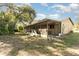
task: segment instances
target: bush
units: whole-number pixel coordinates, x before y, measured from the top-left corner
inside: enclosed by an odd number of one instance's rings
[[[11,22],[11,24],[8,23],[8,24],[4,22],[5,23],[0,23],[0,35],[11,34],[15,33],[14,32],[14,26]]]
[[[24,27],[22,26],[18,26],[18,30],[19,32],[23,32],[24,31]]]
[[[9,32],[5,25],[1,25],[3,26],[0,26],[0,35],[9,34]]]
[[[14,26],[15,28],[14,22],[13,24],[12,22],[8,24],[8,28],[9,34],[14,34]]]

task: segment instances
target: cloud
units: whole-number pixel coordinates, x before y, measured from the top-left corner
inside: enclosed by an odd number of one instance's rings
[[[79,4],[75,3],[73,3],[69,5],[70,7],[70,8],[74,9],[78,9],[79,8]]]
[[[20,6],[24,6],[28,5],[29,6],[33,6],[29,3],[17,3],[16,5],[20,7]]]
[[[47,17],[46,16],[46,15],[41,13],[37,13],[39,14],[36,14],[36,18],[34,19],[38,20],[41,20]]]
[[[65,13],[66,12],[71,12],[71,11],[79,9],[79,4],[75,3],[70,3],[72,4],[66,5],[68,6],[60,4],[56,4],[50,7],[53,8],[58,8],[56,9],[60,10]]]
[[[31,4],[31,3],[23,3],[23,5],[33,6]]]
[[[79,10],[73,12],[74,14],[78,14],[79,16]]]
[[[49,5],[46,3],[41,3],[41,5],[47,7]]]
[[[59,4],[55,5],[54,5],[50,8],[58,8],[56,7],[61,8],[66,8],[62,5]]]
[[[59,4],[55,5],[54,5],[50,8],[57,8],[63,12],[70,12],[71,10],[69,7]]]
[[[38,13],[36,18],[34,19],[37,20],[41,20],[45,18],[54,19],[59,19],[60,15],[61,14],[53,14],[45,15],[47,14]]]
[[[53,19],[57,19],[61,16],[58,14],[50,14],[48,17],[48,18]]]
[[[26,3],[26,5],[32,6],[31,3]]]

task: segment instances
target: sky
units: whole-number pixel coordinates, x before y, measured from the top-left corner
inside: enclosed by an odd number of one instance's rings
[[[73,22],[76,22],[79,17],[79,4],[75,3],[76,4],[72,3],[33,3],[28,5],[32,6],[32,8],[34,8],[36,12],[37,17],[34,19],[39,20],[46,18],[60,20],[62,20],[69,17],[71,18]]]
[[[26,3],[26,5],[28,5],[32,7],[36,12],[36,16],[35,20],[43,20],[41,19],[47,18],[57,20],[62,20],[66,18],[70,17],[74,23],[76,22],[79,17],[79,4],[77,3]],[[5,7],[1,8],[0,7],[0,11],[2,9],[5,9]],[[20,5],[22,4],[18,4],[16,5]]]

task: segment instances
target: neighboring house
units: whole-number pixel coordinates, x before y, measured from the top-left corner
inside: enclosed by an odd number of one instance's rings
[[[66,34],[72,31],[73,23],[71,19],[69,18],[66,19],[62,21],[60,21],[49,19],[44,19],[42,20],[27,26],[26,27],[27,32],[35,32],[36,30],[37,34],[39,34],[43,37],[47,37],[46,38],[50,35],[55,35],[56,36],[62,33],[62,34]]]

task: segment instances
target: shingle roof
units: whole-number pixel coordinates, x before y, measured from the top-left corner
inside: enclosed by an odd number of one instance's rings
[[[30,24],[41,23],[39,22],[49,21],[53,21],[60,22],[59,20],[51,19],[47,19],[46,17],[45,19],[39,20],[32,20],[34,21]]]
[[[32,20],[34,21],[30,24],[28,26],[40,23],[47,21],[51,21],[50,22],[52,21],[57,22],[61,22],[61,21],[49,19],[46,18],[42,20]]]
[[[49,19],[46,18],[42,20],[33,20],[33,22],[29,25],[28,26],[36,24],[47,21],[53,21],[58,22],[62,22],[63,20],[60,21],[61,20]],[[70,17],[69,17],[65,19],[64,20],[65,20],[69,19],[73,25],[74,25],[74,24]]]

